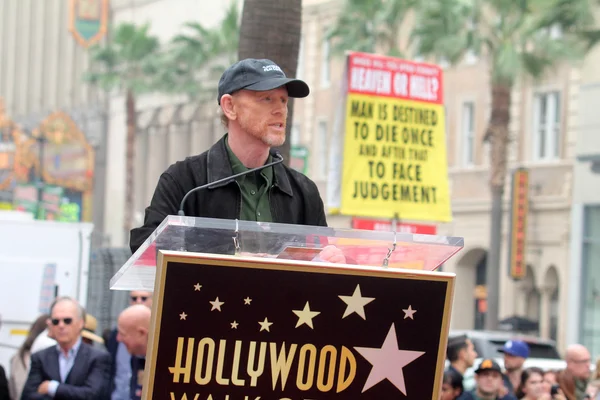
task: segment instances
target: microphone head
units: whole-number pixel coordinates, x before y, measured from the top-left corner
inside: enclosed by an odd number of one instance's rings
[[[180,209],[178,212],[178,216],[185,216],[185,211],[184,213],[183,209]]]
[[[277,150],[272,150],[271,153],[271,155],[275,157],[279,160],[283,161],[283,157],[279,151]]]

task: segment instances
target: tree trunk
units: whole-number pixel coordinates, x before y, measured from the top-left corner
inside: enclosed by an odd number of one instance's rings
[[[502,241],[503,201],[504,186],[507,173],[507,160],[508,146],[510,139],[508,130],[510,119],[511,85],[492,84],[492,105],[491,116],[488,128],[487,138],[490,142],[490,183],[492,206],[490,224],[490,247],[487,259],[486,274],[487,296],[487,310],[485,324],[486,330],[494,330],[498,329],[499,311],[500,264]]]
[[[135,97],[131,90],[127,90],[126,95],[126,122],[127,126],[126,141],[126,176],[124,222],[125,237],[128,238],[129,233],[133,226],[133,215],[134,207],[133,203],[134,189],[135,151],[135,141],[137,126],[137,119],[135,101]]]
[[[297,69],[301,32],[302,14],[302,0],[275,1],[271,0],[245,0],[242,15],[238,55],[240,60],[247,58],[266,58],[272,60],[280,66],[288,77],[295,77]],[[293,118],[293,102],[291,98],[288,104],[288,114],[286,132],[286,141],[283,146],[278,148],[288,166],[290,161],[290,137]]]

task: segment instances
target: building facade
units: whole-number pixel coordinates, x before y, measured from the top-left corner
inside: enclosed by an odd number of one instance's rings
[[[596,48],[589,54],[580,74],[580,82],[577,119],[575,124],[577,136],[575,150],[572,210],[571,219],[570,258],[571,279],[569,283],[569,304],[567,316],[567,342],[580,342],[589,348],[594,357],[600,356],[600,154],[600,118],[594,105],[600,96],[600,74],[594,66],[600,61],[600,49]]]
[[[505,190],[502,255],[500,277],[500,319],[516,316],[539,322],[539,335],[557,340],[562,349],[567,344],[567,326],[572,310],[568,308],[569,284],[573,276],[571,265],[571,213],[577,144],[581,139],[578,134],[577,118],[583,77],[590,60],[582,68],[563,65],[539,82],[526,79],[519,81],[512,94],[510,133],[512,137],[509,155],[509,173],[518,168],[526,168],[530,174],[528,226],[526,248],[526,277],[516,281],[509,276],[508,251],[511,181],[508,176]],[[491,98],[488,71],[485,61],[469,56],[456,66],[445,66],[444,86],[447,128],[447,147],[453,218],[451,223],[437,225],[438,234],[465,237],[465,248],[444,265],[442,269],[458,274],[451,326],[455,329],[483,329],[486,307],[485,270],[489,239],[491,202],[488,182],[489,174],[489,149],[483,138],[490,112]],[[297,136],[295,141],[309,149],[309,170],[324,196],[328,193],[327,171],[335,166],[329,165],[328,150],[335,124],[340,115],[341,84],[344,66],[343,56],[332,54],[325,33],[334,23],[343,3],[338,0],[305,0],[301,53],[299,70],[311,88],[311,97],[295,103],[294,126]],[[351,216],[330,215],[327,220],[336,227],[351,227]],[[407,33],[410,24],[409,20],[401,35]]]

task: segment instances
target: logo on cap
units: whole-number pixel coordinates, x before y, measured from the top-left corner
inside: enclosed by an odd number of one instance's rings
[[[264,72],[275,71],[283,72],[279,66],[275,65],[267,65],[262,67]]]
[[[483,361],[480,367],[482,369],[491,369],[493,366],[493,364],[491,360],[487,359]]]

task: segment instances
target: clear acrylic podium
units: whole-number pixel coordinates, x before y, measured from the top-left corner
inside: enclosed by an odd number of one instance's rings
[[[319,251],[328,245],[334,245],[344,253],[347,264],[353,265],[433,271],[455,254],[464,246],[463,238],[390,232],[358,230],[245,221],[175,216],[168,216],[154,232],[120,269],[111,280],[110,288],[114,290],[154,290],[157,254],[161,250],[280,259],[292,259],[306,261],[319,261]]]

